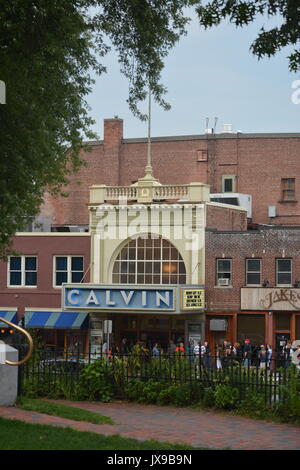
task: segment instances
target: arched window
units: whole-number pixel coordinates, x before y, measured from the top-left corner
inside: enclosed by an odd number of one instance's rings
[[[145,238],[140,236],[132,240],[125,246],[121,250],[114,264],[113,268],[112,283],[118,283],[141,284],[186,284],[186,271],[184,262],[178,250],[167,240],[160,238],[152,238],[150,234],[149,237]]]

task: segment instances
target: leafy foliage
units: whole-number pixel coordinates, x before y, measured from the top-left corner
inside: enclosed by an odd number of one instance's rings
[[[231,409],[236,407],[239,397],[239,390],[236,388],[226,384],[220,384],[216,386],[215,395],[215,404],[217,408],[226,409]]]
[[[92,81],[89,76],[89,69],[101,70],[91,50],[92,38],[87,23],[87,14],[84,8],[78,8],[77,2],[40,0],[40,2],[14,0],[8,3],[2,2],[0,13],[0,62],[1,78],[6,84],[6,104],[0,107],[0,151],[1,155],[0,168],[0,216],[2,222],[0,236],[0,253],[4,258],[10,236],[17,230],[22,229],[31,216],[37,214],[45,190],[50,188],[54,192],[66,182],[66,174],[77,169],[80,164],[79,151],[83,144],[83,135],[93,137],[89,130],[92,121],[88,116],[87,106],[83,98],[90,92]]]
[[[201,25],[207,28],[219,24],[224,18],[239,26],[245,26],[262,14],[281,17],[283,24],[267,31],[263,28],[250,49],[259,57],[274,55],[285,46],[298,44],[300,37],[300,10],[297,0],[212,0],[204,5],[198,0],[72,0],[34,1],[12,0],[1,3],[0,16],[0,79],[6,83],[6,104],[0,106],[0,216],[1,220],[0,237],[0,258],[5,259],[11,251],[10,238],[17,231],[21,231],[29,220],[37,214],[46,191],[62,194],[62,188],[67,181],[68,175],[84,164],[79,154],[81,148],[89,149],[84,140],[97,137],[90,131],[92,122],[85,98],[91,90],[93,83],[91,71],[101,74],[106,71],[101,59],[113,47],[117,52],[121,70],[129,82],[129,107],[134,114],[142,119],[146,118],[139,109],[139,102],[145,99],[149,87],[155,100],[166,110],[170,107],[164,98],[166,89],[160,81],[166,55],[185,32],[189,21],[188,12],[195,8]],[[298,71],[300,66],[300,50],[295,49],[289,57],[291,70]]]
[[[44,360],[38,355],[27,364],[22,375],[22,394],[27,397],[65,398],[71,400],[97,400],[105,402],[122,398],[142,403],[162,405],[185,406],[197,405],[226,410],[233,410],[251,417],[274,419],[286,422],[300,422],[300,384],[298,370],[294,366],[282,372],[261,371],[257,368],[249,369],[235,365],[226,367],[222,370],[215,369],[204,375],[204,370],[197,362],[193,363],[183,357],[174,356],[170,359],[152,358],[146,355],[140,356],[136,353],[142,351],[138,349],[124,358],[116,357],[109,359],[95,360],[88,364],[68,358],[55,361]],[[191,373],[191,367],[194,367],[195,377]]]
[[[182,12],[182,8],[189,4],[189,0],[160,1],[134,0],[46,0],[34,1],[12,0],[8,2],[2,2],[0,12],[0,79],[6,83],[6,104],[0,106],[0,216],[1,220],[0,237],[0,257],[5,259],[11,251],[10,238],[16,231],[20,231],[32,217],[38,213],[45,191],[59,194],[69,175],[85,163],[80,159],[79,152],[81,148],[89,149],[84,144],[84,139],[97,138],[90,130],[92,122],[85,98],[91,90],[93,83],[91,72],[102,73],[106,70],[101,61],[112,46],[117,50],[122,71],[130,81],[128,102],[131,110],[141,117],[137,107],[137,102],[145,97],[149,82],[154,97],[163,107],[169,108],[162,97],[166,89],[159,83],[163,62],[163,58],[183,33],[187,19]]]
[[[199,4],[196,8],[201,25],[207,28],[221,24],[222,20],[226,19],[237,26],[242,27],[251,23],[262,15],[273,17],[280,18],[281,24],[268,30],[262,27],[258,36],[250,47],[251,51],[259,58],[273,56],[286,46],[292,46],[299,45],[300,37],[300,30],[299,26],[300,18],[299,0],[213,0],[204,5],[200,2],[194,2]],[[289,66],[290,70],[295,72],[300,69],[300,49],[295,49],[289,56]]]
[[[81,375],[78,385],[77,396],[79,399],[98,400],[103,402],[107,402],[111,401],[114,395],[113,378],[112,372],[110,368],[105,365],[104,361],[95,361],[84,368]]]

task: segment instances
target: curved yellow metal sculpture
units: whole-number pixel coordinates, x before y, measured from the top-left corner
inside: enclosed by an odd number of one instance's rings
[[[5,359],[5,364],[13,366],[17,366],[21,365],[29,360],[32,354],[33,350],[33,341],[31,335],[24,329],[8,321],[1,317],[0,318],[0,322],[3,322],[12,327],[18,330],[24,334],[27,338],[29,342],[29,350],[25,357],[20,361],[14,362],[6,360]]]

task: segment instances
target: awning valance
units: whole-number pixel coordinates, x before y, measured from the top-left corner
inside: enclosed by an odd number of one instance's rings
[[[17,311],[0,311],[0,317],[1,317],[6,320],[11,322],[12,323],[17,324]],[[10,326],[3,322],[0,322],[0,328],[10,328]]]
[[[25,328],[32,328],[55,329],[88,329],[88,313],[68,312],[61,312],[45,311],[41,312],[33,311],[25,312]]]

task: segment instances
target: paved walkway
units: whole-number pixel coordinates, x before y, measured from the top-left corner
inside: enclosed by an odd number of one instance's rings
[[[217,449],[229,448],[243,450],[300,450],[300,428],[291,424],[272,423],[234,416],[193,410],[186,408],[164,407],[126,403],[102,403],[55,401],[59,403],[67,404],[102,414],[111,417],[117,425],[98,425],[74,421],[63,418],[44,415],[36,412],[21,410],[15,407],[0,407],[0,417],[23,420],[27,422],[43,424],[49,424],[62,427],[70,427],[74,429],[108,435],[117,435],[134,438],[140,440],[154,439],[164,441],[186,443],[193,446]]]

